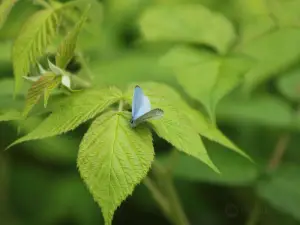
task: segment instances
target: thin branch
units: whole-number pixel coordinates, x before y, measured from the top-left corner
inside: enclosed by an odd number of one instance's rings
[[[288,144],[290,140],[290,136],[288,134],[284,134],[280,136],[275,147],[271,158],[269,161],[268,165],[267,170],[273,170],[277,168],[280,163],[285,152],[287,148]]]

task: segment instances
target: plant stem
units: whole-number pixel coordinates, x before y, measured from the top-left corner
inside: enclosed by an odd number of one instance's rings
[[[260,216],[261,206],[261,204],[258,199],[256,199],[255,204],[253,208],[247,221],[246,225],[253,225],[257,224]]]
[[[151,191],[154,198],[162,209],[165,216],[175,225],[189,225],[189,223],[182,207],[175,188],[173,182],[171,174],[169,171],[157,162],[155,161],[153,164],[153,171],[154,177],[157,183],[155,186],[154,182],[148,177],[144,182],[148,189]]]
[[[284,134],[280,136],[275,147],[271,158],[269,162],[267,170],[273,170],[277,168],[280,163],[283,156],[287,148],[287,146],[290,140],[290,136],[288,134]]]
[[[270,172],[271,171],[275,170],[279,165],[285,152],[286,152],[290,139],[290,135],[288,134],[282,134],[279,138],[276,144],[271,157],[267,166],[266,170]],[[246,225],[254,225],[258,223],[261,211],[261,203],[260,203],[258,198],[256,198],[255,203],[255,204],[246,223]]]

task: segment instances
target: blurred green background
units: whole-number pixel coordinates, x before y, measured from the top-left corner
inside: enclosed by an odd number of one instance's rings
[[[239,53],[239,57],[251,58],[251,68],[243,74],[243,80],[216,106],[216,120],[220,130],[243,150],[253,158],[253,163],[220,145],[204,139],[205,145],[213,161],[219,168],[222,175],[215,174],[212,170],[197,160],[181,154],[174,167],[174,182],[184,209],[191,225],[235,225],[246,224],[295,225],[300,223],[300,141],[299,137],[300,123],[299,109],[300,89],[300,0],[105,0],[95,1],[90,14],[91,22],[81,33],[78,43],[79,53],[69,65],[68,69],[73,72],[81,71],[90,78],[95,86],[115,85],[121,88],[132,82],[153,81],[166,83],[176,89],[192,106],[205,114],[205,109],[195,97],[195,92],[206,86],[206,76],[210,76],[210,71],[203,68],[203,74],[193,78],[185,77],[185,69],[181,73],[186,82],[197,86],[187,87],[177,73],[162,62],[169,50],[184,43],[198,52],[203,50],[222,56],[230,53]],[[21,135],[27,133],[42,121],[43,117],[31,117],[23,124],[19,134],[17,122],[0,122],[0,225],[86,225],[103,224],[101,211],[82,181],[76,167],[76,160],[79,143],[88,126],[86,124],[67,134],[53,138],[25,143],[6,151],[3,150]],[[42,7],[29,0],[18,0],[0,31],[0,111],[11,109],[21,109],[24,105],[24,95],[28,86],[14,99],[13,94],[14,83],[11,56],[12,45],[25,20]],[[161,212],[146,187],[141,183],[116,212],[113,223],[117,225],[126,224],[170,224]],[[145,14],[156,7],[185,7],[191,5],[204,7],[212,15],[190,14],[187,10],[185,16],[196,23],[185,23],[170,12],[165,18],[153,15],[146,18]],[[172,148],[169,144],[156,137],[154,143],[157,160],[163,160]],[[163,37],[158,34],[168,22],[175,29],[174,37]],[[202,32],[207,33],[207,41],[197,42],[197,27]],[[234,37],[229,44],[223,44],[230,35],[226,34],[228,25],[232,26]],[[51,57],[55,52],[55,44],[46,51]],[[180,64],[184,58],[174,60]],[[223,27],[218,18],[224,21]],[[238,67],[238,62],[232,66]]]

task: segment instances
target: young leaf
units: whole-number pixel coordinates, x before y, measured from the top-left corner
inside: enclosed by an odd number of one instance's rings
[[[95,120],[85,135],[81,144],[78,156],[78,166],[81,176],[87,185],[95,200],[100,205],[106,225],[111,225],[114,212],[121,203],[133,192],[134,188],[146,175],[154,158],[154,151],[152,143],[152,139],[150,131],[145,126],[140,126],[133,130],[129,125],[130,116],[123,114],[110,111],[102,115]]]
[[[34,130],[25,136],[15,141],[11,146],[26,141],[40,139],[57,135],[61,134],[74,129],[81,124],[94,117],[103,111],[112,104],[119,100],[122,96],[122,93],[118,89],[114,88],[110,88],[99,91],[94,90],[86,91],[74,94],[68,98],[64,99],[44,121]]]
[[[39,100],[44,93],[46,93],[47,96],[45,98],[46,102],[48,99],[49,92],[54,88],[52,88],[56,83],[56,75],[50,72],[42,76],[34,83],[32,85],[28,91],[28,93],[26,99],[25,107],[23,111],[23,116],[26,117],[27,117],[28,114],[34,106]],[[46,105],[47,105],[47,101],[45,104]]]
[[[44,106],[46,109],[48,102],[49,98],[52,91],[57,87],[58,87],[61,82],[61,80],[62,78],[58,76],[54,76],[56,77],[48,84],[44,90]]]
[[[252,41],[240,46],[237,52],[244,54],[255,59],[257,63],[246,73],[245,78],[244,87],[246,91],[251,91],[258,85],[270,78],[278,74],[292,65],[295,64],[300,57],[300,49],[295,47],[300,41],[300,29],[292,28],[282,28],[282,29],[269,33],[257,38]]]
[[[87,15],[89,11],[89,6],[83,14],[81,18],[77,23],[73,29],[73,30],[69,32],[59,47],[56,56],[56,66],[57,66],[63,69],[67,66],[69,62],[72,58],[74,56],[74,52],[76,47],[77,40],[79,33],[81,30],[83,25],[87,19]]]
[[[14,5],[17,1],[18,0],[3,0],[0,5],[0,31],[3,26],[10,12]]]
[[[218,170],[210,159],[200,137],[189,119],[188,119],[183,111],[172,104],[173,102],[168,100],[168,98],[162,93],[155,89],[155,85],[151,88],[145,84],[140,84],[143,90],[150,100],[152,108],[159,108],[164,111],[164,115],[161,119],[149,121],[152,125],[155,132],[162,138],[166,140],[174,146],[179,150],[193,156],[202,161],[212,168],[213,170],[218,171]],[[130,87],[127,95],[128,103],[132,104],[131,101],[133,94],[133,89],[134,88]]]
[[[177,5],[157,6],[150,8],[145,12],[140,20],[140,25],[143,33],[148,40],[157,41],[193,42],[192,43],[206,44],[213,47],[221,53],[225,53],[232,44],[236,37],[233,26],[223,15],[211,12],[210,10],[199,4],[191,4],[189,5]]]
[[[199,101],[204,105],[213,121],[215,121],[215,108],[218,102],[229,92],[240,83],[242,76],[248,71],[251,64],[249,60],[243,57],[239,57],[231,56],[221,57],[210,52],[202,50],[201,51],[185,47],[176,47],[169,52],[162,60],[162,63],[172,68],[176,74],[179,82],[187,93],[193,98]]]
[[[200,135],[205,137],[230,149],[247,158],[251,160],[249,156],[243,151],[233,143],[213,124],[209,123],[207,118],[206,118],[198,111],[190,107],[175,90],[168,86],[163,84],[157,83],[153,83],[147,82],[149,83],[141,83],[140,85],[147,90],[152,93],[156,92],[160,94],[162,98],[164,98],[172,105],[182,112],[185,116],[190,122],[194,128]]]
[[[38,57],[42,55],[44,51],[47,46],[52,40],[56,33],[56,29],[58,22],[58,15],[57,10],[53,9],[46,9],[37,12],[28,19],[21,30],[20,33],[15,41],[12,54],[13,64],[15,79],[15,91],[18,92],[22,84],[23,76],[26,76],[30,70],[30,65],[35,62]]]

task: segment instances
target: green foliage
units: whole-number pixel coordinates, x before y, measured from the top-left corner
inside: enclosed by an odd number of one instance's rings
[[[284,76],[280,77],[277,82],[277,86],[280,92],[285,96],[290,99],[294,101],[299,101],[300,99],[300,72],[299,68],[296,68],[284,74]]]
[[[296,62],[300,57],[300,49],[295,47],[300,40],[300,29],[292,28],[282,28],[282,29],[268,33],[257,38],[252,41],[247,43],[239,48],[237,52],[244,54],[256,60],[256,65],[246,74],[245,79],[244,88],[248,91],[252,90],[259,84],[260,84],[267,79],[285,70],[290,66],[296,63]]]
[[[258,177],[259,172],[255,165],[248,160],[229,151],[209,145],[209,152],[212,160],[222,173],[220,174],[216,173],[210,169],[204,164],[200,162],[194,158],[181,154],[177,156],[174,165],[174,177],[195,182],[206,182],[220,184],[220,185],[241,186],[241,185],[246,186],[250,184],[255,181]],[[169,157],[163,156],[158,156],[158,159],[165,163],[168,163]]]
[[[157,41],[164,41],[187,42],[199,44],[206,44],[213,47],[221,53],[225,53],[232,45],[236,37],[234,29],[231,23],[225,17],[220,14],[214,13],[208,9],[199,4],[186,4],[188,5],[157,6],[150,8],[145,12],[140,20],[141,28],[143,33],[148,40]],[[216,27],[219,29],[208,29],[212,27]]]
[[[288,128],[292,126],[293,120],[293,112],[290,106],[283,101],[277,98],[270,96],[260,96],[258,97],[254,97],[250,99],[229,99],[221,103],[218,109],[218,118],[227,121],[235,121],[239,123],[243,122],[248,124],[252,123],[266,126],[275,127]]]
[[[230,224],[246,224],[295,225],[299,223],[298,167],[300,154],[298,150],[300,121],[299,106],[299,78],[300,0],[185,0],[143,1],[131,0],[124,2],[113,0],[102,4],[98,0],[49,1],[39,0],[36,6],[31,0],[15,1],[0,0],[0,111],[0,121],[8,121],[0,124],[0,148],[4,148],[14,140],[15,149],[0,155],[0,202],[5,224],[60,224],[65,222],[83,224],[102,224],[100,212],[96,205],[100,205],[106,225],[111,225],[116,210],[129,195],[134,194],[122,207],[113,222],[119,224],[133,224],[145,223],[136,218],[139,212],[143,221],[150,220],[149,224],[166,224],[156,212],[156,201],[164,216],[173,224],[187,225],[190,219],[197,224],[224,224],[232,201],[237,213],[237,218],[231,218]],[[138,84],[149,98],[153,108],[161,108],[165,112],[163,118],[142,123],[135,128],[130,127],[130,111],[134,86],[125,89],[130,84]],[[21,87],[23,78],[33,78],[36,63],[44,65],[48,59],[54,62],[53,55],[56,63],[30,87],[28,82]],[[267,207],[268,213],[260,216],[262,210],[251,207],[252,199],[257,199],[263,207]],[[15,74],[15,89],[20,92],[12,99],[13,80],[8,78],[13,74],[11,63]],[[86,187],[75,176],[75,160]],[[24,120],[21,111],[26,100],[23,116],[32,115]],[[70,88],[91,88],[79,92]],[[16,125],[23,137],[19,138],[16,131]],[[44,105],[36,104],[44,96]],[[138,191],[143,188],[151,190],[144,193]],[[93,3],[89,10],[84,11],[89,3]],[[270,171],[267,165],[273,165],[274,170]],[[97,203],[93,203],[88,189]],[[11,58],[10,49],[15,39]],[[124,88],[124,94],[117,88]],[[58,135],[71,131],[65,136]],[[145,185],[137,185],[143,181]]]
[[[26,141],[40,139],[57,135],[61,134],[74,129],[81,124],[94,117],[103,111],[112,104],[119,100],[121,98],[121,94],[119,90],[114,88],[110,88],[100,91],[92,90],[74,94],[70,97],[65,99],[58,104],[54,112],[47,117],[37,128],[25,136],[15,141],[12,145],[14,145]]]
[[[189,126],[193,126],[193,129],[202,136],[203,136],[224,146],[248,158],[249,156],[229,140],[215,125],[210,123],[200,112],[190,107],[175,90],[168,86],[160,83],[149,82],[147,83],[141,83],[141,85],[150,95],[152,105],[156,104],[158,108],[173,107],[170,109],[176,110],[179,115],[184,117],[180,122],[175,116],[176,123],[185,123]],[[132,87],[127,95],[127,97],[131,105],[130,99],[132,95]],[[164,116],[169,116],[165,114]]]
[[[299,213],[300,196],[299,189],[300,180],[299,177],[299,170],[300,170],[299,166],[293,165],[282,165],[281,169],[273,173],[269,179],[270,180],[264,180],[260,182],[257,188],[258,194],[264,199],[274,206],[274,207],[279,209],[279,210],[290,214],[299,220],[300,220]]]
[[[15,77],[15,91],[18,92],[21,87],[22,83],[22,77],[27,75],[30,71],[30,66],[35,63],[38,57],[42,56],[46,48],[51,41],[57,33],[57,26],[59,22],[59,18],[58,11],[54,9],[44,9],[33,14],[26,22],[23,26],[21,30],[19,35],[15,41],[12,54],[14,71]]]
[[[196,51],[195,49],[184,47],[175,47],[163,58],[162,63],[172,68],[177,76],[178,81],[189,95],[203,104],[207,110],[212,120],[215,121],[215,108],[220,99],[240,83],[244,74],[249,70],[251,64],[250,64],[249,59],[239,56],[229,56],[223,57],[204,50],[200,51]]]
[[[0,5],[0,31],[3,26],[12,8],[16,2],[18,0],[3,0]]]
[[[64,70],[74,55],[75,50],[78,36],[84,24],[87,19],[87,15],[90,7],[86,9],[86,10],[76,24],[72,31],[69,32],[63,41],[60,45],[57,51],[56,58],[56,65]]]
[[[140,85],[142,86],[145,93],[150,99],[152,108],[160,108],[164,110],[164,115],[162,119],[150,121],[151,125],[152,125],[155,132],[162,138],[166,140],[178,149],[201,160],[214,170],[218,172],[218,170],[210,159],[199,135],[197,131],[193,126],[191,121],[187,119],[185,113],[180,108],[180,101],[176,96],[169,98],[168,92],[173,91],[166,86],[153,83],[145,83]],[[129,87],[127,96],[128,102],[130,105],[132,101],[133,91],[133,87]],[[176,104],[174,98],[178,101]]]
[[[134,188],[146,175],[151,165],[154,155],[154,150],[152,146],[152,139],[150,131],[146,128],[141,126],[134,130],[130,126],[128,122],[131,118],[123,113],[109,112],[102,115],[95,120],[88,131],[85,135],[81,144],[78,157],[78,166],[81,176],[87,185],[94,198],[100,204],[106,225],[111,225],[113,214],[116,209],[125,198],[132,193]]]
[[[28,91],[28,93],[26,99],[25,106],[23,112],[23,116],[26,117],[31,110],[41,97],[42,96],[44,95],[44,105],[46,108],[48,100],[48,99],[52,90],[56,87],[57,87],[60,82],[60,77],[58,77],[53,73],[49,72],[40,77],[37,81],[33,83],[33,84]]]
[[[4,112],[0,113],[0,122],[5,121],[18,120],[22,118],[21,115],[21,113],[15,110],[11,110]]]

